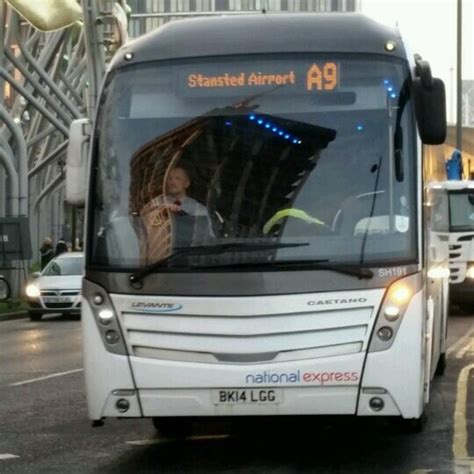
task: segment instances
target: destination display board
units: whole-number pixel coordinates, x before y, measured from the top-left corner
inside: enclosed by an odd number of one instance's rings
[[[193,96],[207,96],[211,93],[219,95],[231,95],[235,93],[254,93],[279,88],[281,94],[324,93],[329,93],[338,91],[340,85],[341,69],[340,62],[329,60],[325,61],[297,61],[292,63],[288,61],[278,61],[259,64],[253,61],[245,63],[203,64],[192,66],[183,66],[178,69],[178,95]]]

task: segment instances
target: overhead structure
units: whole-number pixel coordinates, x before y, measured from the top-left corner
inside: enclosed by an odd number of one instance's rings
[[[151,1],[139,0],[127,0],[133,11],[130,22],[129,31],[131,36],[136,37],[152,30],[170,21],[192,17],[198,17],[218,15],[233,15],[252,14],[260,12],[272,13],[291,12],[297,13],[312,12],[353,12],[360,11],[362,0],[189,0],[185,1],[181,0]]]
[[[176,0],[165,2],[163,11],[155,8],[159,2],[146,2],[133,0],[0,0],[0,121],[0,218],[22,216],[29,217],[35,261],[42,239],[47,236],[57,240],[62,236],[73,243],[81,238],[78,230],[82,223],[82,209],[73,208],[64,203],[64,167],[70,122],[81,117],[94,117],[99,88],[108,62],[119,47],[127,40],[129,29],[133,37],[172,19],[188,16],[241,13],[262,10],[272,11],[273,2],[269,0],[250,0],[246,2],[231,2],[227,0],[190,2],[186,9]],[[308,0],[304,3],[308,11],[358,10],[359,0]],[[292,2],[281,0],[281,11],[296,10]]]
[[[80,5],[74,0],[8,0],[11,6],[36,29],[49,32],[65,28],[72,25],[82,17],[82,11]]]
[[[0,0],[0,147],[0,219],[21,216],[29,218],[34,260],[38,260],[38,249],[44,237],[51,237],[56,242],[61,236],[74,244],[81,239],[80,229],[83,210],[71,208],[64,201],[64,168],[70,123],[77,118],[93,115],[98,90],[107,62],[116,50],[127,38],[127,2],[111,0],[83,0],[82,4],[75,0]],[[12,269],[19,268],[19,262],[5,262],[0,254],[0,266]],[[17,273],[13,272],[13,288],[20,287],[15,282]]]
[[[123,7],[126,3],[112,0],[84,0],[81,6],[76,0],[1,0],[0,41],[0,80],[3,93],[0,100],[0,117],[4,125],[0,132],[0,190],[0,215],[30,215],[35,230],[34,234],[58,237],[65,232],[62,223],[67,221],[62,203],[63,169],[70,122],[74,119],[94,113],[97,90],[103,75],[106,62],[126,38],[126,13]],[[39,217],[44,207],[48,208],[43,216]]]

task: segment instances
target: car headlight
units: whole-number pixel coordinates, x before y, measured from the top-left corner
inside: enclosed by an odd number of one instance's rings
[[[31,298],[36,298],[40,296],[40,290],[38,286],[34,284],[28,284],[25,290],[26,295]]]

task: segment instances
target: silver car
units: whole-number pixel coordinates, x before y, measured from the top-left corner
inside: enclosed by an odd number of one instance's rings
[[[29,308],[28,313],[31,320],[37,321],[41,319],[43,314],[52,313],[72,314],[80,316],[81,306],[81,289],[84,264],[84,258],[83,253],[77,252],[65,253],[60,255],[49,262],[42,272],[33,274],[33,279],[26,287],[25,291]]]

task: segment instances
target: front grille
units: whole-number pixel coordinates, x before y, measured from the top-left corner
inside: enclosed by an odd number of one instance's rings
[[[73,305],[73,303],[45,303],[45,307],[49,309],[67,309],[72,307]]]
[[[360,352],[367,341],[373,315],[373,307],[363,307],[354,309],[288,314],[277,314],[246,316],[213,315],[153,314],[122,313],[121,318],[130,350],[135,356],[198,362],[229,363],[252,363],[267,361],[288,361],[319,357],[327,357]]]
[[[53,289],[50,289],[46,290],[41,290],[41,295],[44,296],[75,296],[79,294],[80,294],[80,290],[65,290]]]

